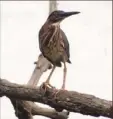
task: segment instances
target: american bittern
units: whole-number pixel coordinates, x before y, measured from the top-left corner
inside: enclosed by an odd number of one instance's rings
[[[70,55],[69,50],[69,44],[67,38],[65,34],[60,27],[60,22],[67,17],[71,16],[72,15],[80,13],[81,12],[66,12],[58,10],[53,12],[52,12],[47,19],[45,23],[42,27],[39,32],[39,46],[41,51],[45,58],[46,57],[53,65],[53,66],[52,70],[45,83],[48,85],[50,85],[49,83],[51,76],[54,71],[56,67],[57,65],[57,67],[61,67],[61,62],[65,63],[64,64],[64,71],[63,80],[63,84],[61,89],[65,89],[66,75],[67,70],[66,66],[66,62],[71,63],[70,58],[69,60]]]

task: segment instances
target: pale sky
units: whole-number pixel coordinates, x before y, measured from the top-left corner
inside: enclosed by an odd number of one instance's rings
[[[70,52],[72,64],[67,64],[68,71],[67,76],[66,89],[76,91],[83,93],[91,94],[103,99],[112,100],[112,2],[110,1],[60,1],[58,5],[58,9],[66,11],[78,11],[82,12],[78,15],[72,16],[66,19],[61,23],[61,27],[65,32],[68,38],[70,45]],[[37,60],[37,56],[40,54],[38,42],[38,32],[40,28],[43,24],[47,18],[49,11],[49,5],[48,1],[4,1],[0,1],[1,5],[1,78],[7,79],[12,82],[20,84],[25,84],[30,78],[35,66],[34,66],[33,62]],[[8,98],[3,97],[1,100],[1,119],[5,119],[9,118],[12,119],[16,119],[12,106]],[[51,79],[51,84],[60,89],[62,83],[63,73],[63,67],[61,68],[57,68],[54,73]],[[73,118],[84,119],[97,119],[97,117],[86,116],[76,113],[71,113],[68,119],[75,119]],[[48,76],[50,71],[47,71],[42,77],[40,83],[46,80],[47,76]],[[98,119],[106,119],[108,118],[101,117]],[[39,119],[47,119],[41,116]],[[36,115],[34,119],[39,118]]]

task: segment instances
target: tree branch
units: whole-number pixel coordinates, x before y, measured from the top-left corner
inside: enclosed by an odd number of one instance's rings
[[[39,87],[35,88],[31,88],[31,86],[22,85],[14,84],[16,83],[11,83],[5,80],[1,79],[0,80],[0,95],[2,96],[6,96],[10,98],[14,98],[24,100],[33,101],[41,103],[46,104],[58,110],[63,109],[65,109],[72,112],[76,112],[87,115],[96,116],[103,116],[111,118],[113,117],[112,112],[113,110],[112,106],[112,102],[110,101],[104,100],[91,95],[86,94],[82,94],[74,91],[60,91],[56,96],[54,99],[53,96],[54,92],[59,90],[52,88],[52,89],[47,87],[46,94],[45,91],[41,88]]]

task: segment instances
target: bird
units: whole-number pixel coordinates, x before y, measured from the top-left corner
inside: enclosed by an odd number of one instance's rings
[[[77,11],[67,12],[60,10],[56,10],[51,13],[50,14],[47,19],[45,23],[43,25],[39,31],[39,46],[40,50],[45,58],[53,64],[52,70],[51,71],[46,81],[45,80],[45,84],[51,86],[50,81],[50,79],[56,67],[61,67],[63,62],[64,66],[63,73],[63,81],[61,89],[64,90],[65,90],[66,78],[67,71],[66,62],[71,63],[70,58],[70,48],[69,43],[67,37],[62,29],[61,30],[60,24],[64,19],[70,16],[75,15],[81,13]]]

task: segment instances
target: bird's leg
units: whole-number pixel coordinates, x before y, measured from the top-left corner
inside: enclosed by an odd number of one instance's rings
[[[67,72],[66,63],[64,60],[64,69],[63,74],[64,72],[63,77],[63,83],[61,89],[64,90],[65,90],[66,77]]]
[[[56,67],[55,65],[54,65],[51,72],[50,73],[47,79],[44,83],[47,87],[48,86],[52,87],[50,84],[50,79]]]
[[[63,76],[63,83],[61,89],[55,92],[53,93],[55,94],[53,94],[56,99],[57,94],[61,91],[65,90],[66,77],[67,72],[66,63],[64,59],[64,63]]]

